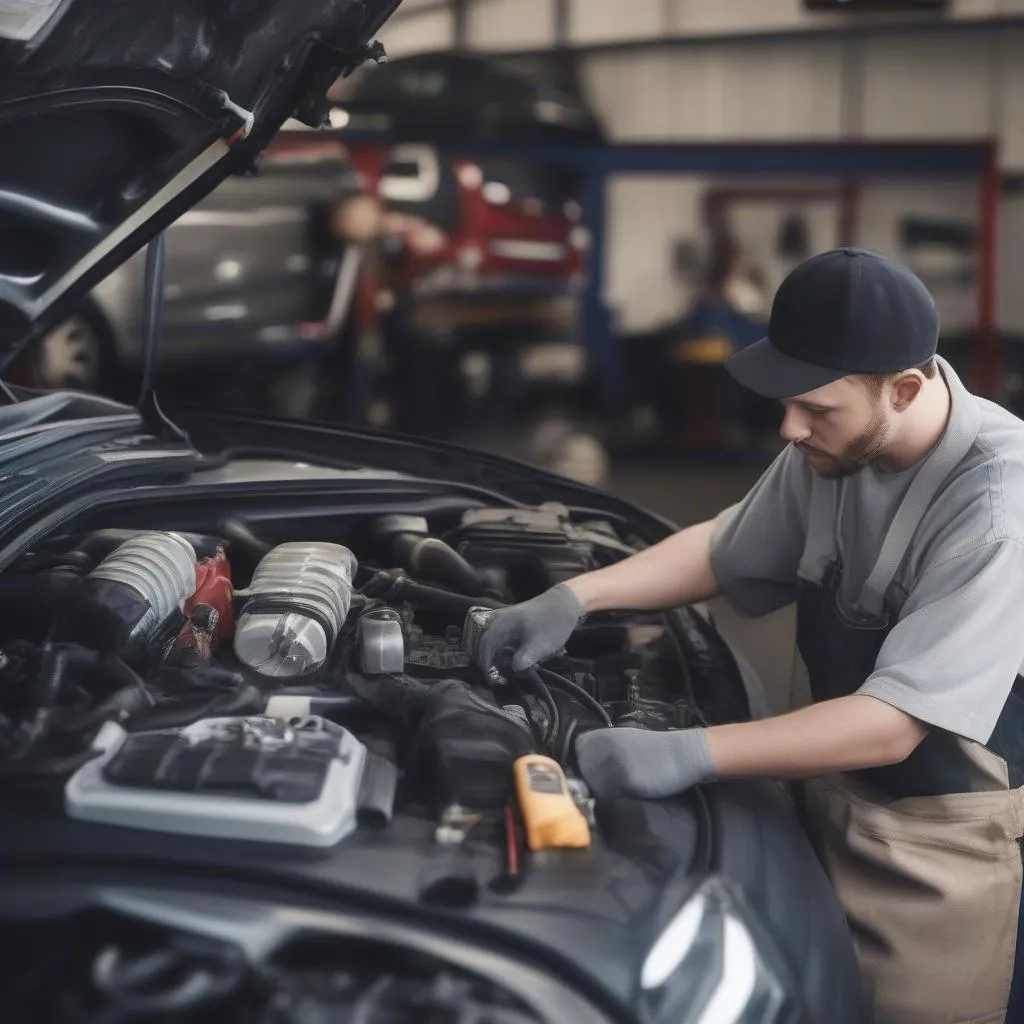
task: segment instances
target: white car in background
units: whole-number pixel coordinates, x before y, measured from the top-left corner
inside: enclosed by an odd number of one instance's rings
[[[344,243],[333,230],[335,210],[360,191],[358,178],[340,145],[324,142],[293,145],[283,132],[259,160],[256,175],[232,176],[167,229],[161,365],[188,372],[238,375],[240,366],[275,383],[271,401],[281,412],[304,415],[302,378],[308,378],[335,337],[351,297],[354,279],[344,273]],[[33,386],[101,392],[116,390],[141,368],[145,255],[140,252],[102,280],[69,316],[41,336],[26,355],[13,379]]]

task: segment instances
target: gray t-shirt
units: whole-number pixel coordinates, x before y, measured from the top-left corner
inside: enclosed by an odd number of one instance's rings
[[[987,743],[1024,659],[1024,423],[997,405],[970,395],[948,363],[938,360],[953,400],[947,436],[963,422],[969,402],[977,402],[981,413],[979,435],[933,499],[916,530],[905,557],[886,595],[898,618],[879,652],[874,671],[859,691],[885,701],[931,725],[981,743]],[[834,516],[830,539],[842,559],[843,575],[839,601],[844,613],[861,614],[860,596],[898,506],[925,461],[906,471],[889,475],[872,468],[835,482],[817,477],[798,450],[790,446],[779,456],[741,503],[722,512],[716,521],[711,550],[712,568],[724,593],[733,605],[748,615],[760,616],[794,601],[799,577],[818,584],[830,558],[810,549],[809,522],[812,505]],[[823,501],[819,488],[834,489]]]

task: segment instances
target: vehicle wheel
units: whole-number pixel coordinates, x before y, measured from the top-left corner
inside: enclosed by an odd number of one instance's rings
[[[84,314],[73,314],[42,337],[32,349],[30,369],[33,387],[60,390],[65,389],[92,392],[99,391],[106,382],[106,348],[100,331]]]

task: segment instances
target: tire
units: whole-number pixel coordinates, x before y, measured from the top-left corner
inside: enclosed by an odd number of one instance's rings
[[[75,313],[50,330],[32,347],[29,360],[29,369],[33,388],[95,392],[102,391],[108,383],[109,371],[108,349],[103,332],[93,318],[83,313]]]

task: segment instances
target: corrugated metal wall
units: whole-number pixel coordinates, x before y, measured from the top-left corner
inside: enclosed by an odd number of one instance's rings
[[[700,44],[590,53],[581,58],[582,77],[590,97],[616,140],[834,140],[839,138],[946,139],[999,138],[1003,170],[1024,174],[1024,28],[971,28],[971,21],[1024,15],[1024,0],[954,0],[948,17],[964,19],[964,31],[902,31],[841,37],[843,24],[868,25],[864,16],[836,16],[805,13],[799,0],[569,0],[568,31],[573,45],[700,36]],[[625,328],[642,329],[678,312],[685,298],[670,269],[670,255],[676,240],[697,231],[702,181],[646,178],[616,183],[610,191],[610,249],[605,289]],[[887,250],[895,245],[894,226],[899,215],[914,211],[973,221],[978,206],[975,181],[936,183],[887,181],[867,183],[862,197],[858,241]],[[468,0],[467,45],[487,52],[545,48],[555,42],[555,0]],[[1024,334],[1024,290],[1016,284],[1017,267],[1024,259],[1024,198],[1006,198],[1000,236],[999,326]],[[402,15],[381,36],[393,55],[452,45],[452,17],[430,0],[405,0]],[[964,319],[964,289],[945,298],[943,312],[952,327]],[[756,39],[777,32],[780,38]]]

